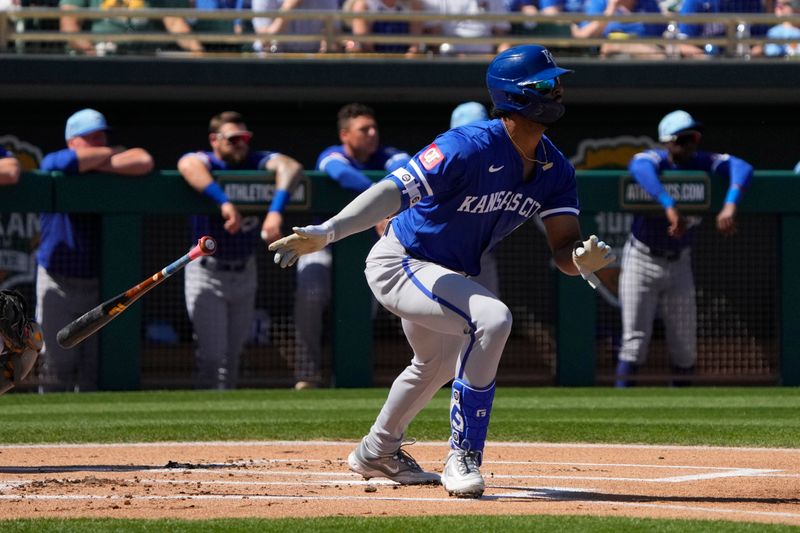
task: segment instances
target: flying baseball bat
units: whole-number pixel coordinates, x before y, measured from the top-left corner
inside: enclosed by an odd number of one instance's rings
[[[71,348],[102,328],[124,311],[133,303],[154,287],[192,261],[199,257],[213,255],[217,249],[216,241],[208,235],[200,238],[198,242],[188,253],[145,280],[124,292],[102,303],[62,328],[57,335],[57,342],[64,348]]]

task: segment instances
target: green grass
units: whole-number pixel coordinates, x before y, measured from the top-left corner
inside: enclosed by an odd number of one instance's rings
[[[13,393],[0,396],[0,444],[214,440],[258,440],[358,439],[368,430],[386,398],[387,389],[292,390],[190,391],[63,394],[44,395]],[[623,390],[600,388],[500,388],[496,395],[489,440],[514,441],[620,443],[782,447],[800,447],[800,388],[638,388]],[[796,527],[724,521],[696,521],[531,515],[527,516],[469,516],[469,528],[464,528],[464,517],[392,517],[372,518],[338,517],[307,519],[242,519],[195,521],[167,520],[30,520],[0,521],[0,531],[5,532],[207,531],[270,532],[324,531],[427,532],[431,531],[632,532],[777,532],[800,531]],[[448,435],[449,392],[443,389],[413,423],[407,434],[420,440],[445,440]]]
[[[0,443],[117,442],[204,440],[358,439],[369,429],[386,396],[386,389],[332,389],[300,391],[285,390],[189,391],[71,394],[7,394],[0,397]],[[786,447],[800,447],[800,390],[793,388],[641,388],[622,390],[594,388],[500,388],[497,392],[490,430],[490,440],[513,441],[618,443]],[[445,440],[448,435],[448,392],[444,390],[416,417],[407,434],[421,440]]]
[[[374,533],[457,532],[494,533],[522,532],[541,533],[683,533],[692,532],[715,533],[780,533],[797,532],[798,528],[792,526],[714,521],[639,519],[608,517],[556,516],[470,516],[467,527],[464,517],[452,516],[363,518],[341,517],[306,519],[240,519],[199,521],[159,520],[104,520],[94,519],[60,520],[55,519],[37,520],[0,521],[0,531],[7,533],[31,532],[36,533],[57,532],[61,533],[150,532],[168,533],[189,532],[214,532],[261,533],[267,531],[273,533],[364,531]]]

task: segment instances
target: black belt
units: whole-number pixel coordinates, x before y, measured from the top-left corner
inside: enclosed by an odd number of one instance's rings
[[[681,256],[683,250],[669,250],[653,248],[648,246],[637,239],[633,238],[632,241],[633,245],[639,250],[652,256],[670,261],[678,260]]]
[[[247,260],[241,261],[228,261],[213,259],[206,257],[200,258],[200,265],[211,270],[225,272],[242,272],[247,266]]]

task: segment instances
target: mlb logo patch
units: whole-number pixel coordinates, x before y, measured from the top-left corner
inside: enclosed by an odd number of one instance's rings
[[[430,170],[440,163],[444,158],[443,154],[435,144],[431,144],[420,156],[420,160],[423,166],[426,170]]]

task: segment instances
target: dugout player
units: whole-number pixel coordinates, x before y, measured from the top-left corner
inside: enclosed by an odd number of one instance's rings
[[[260,238],[270,243],[281,237],[282,213],[294,186],[303,173],[303,168],[294,158],[275,152],[249,150],[253,133],[248,130],[243,116],[236,111],[225,111],[212,117],[209,124],[209,143],[212,150],[187,153],[178,161],[178,169],[189,185],[217,203],[221,209],[218,216],[194,215],[191,222],[194,241],[207,234],[216,240],[218,248],[215,254],[190,263],[185,268],[185,298],[189,317],[192,322],[196,344],[194,386],[200,389],[235,389],[238,380],[240,355],[251,328],[254,314],[257,279],[255,252],[259,248]],[[223,170],[274,170],[276,191],[263,223],[257,216],[243,217],[213,177],[212,172]]]
[[[342,144],[331,146],[322,151],[317,160],[317,168],[335,181],[343,188],[357,194],[373,185],[373,181],[365,175],[364,171],[379,171],[390,172],[405,165],[410,158],[409,154],[396,148],[380,144],[379,133],[374,111],[369,107],[359,103],[351,103],[342,107],[337,114],[338,137]],[[297,286],[294,311],[296,334],[296,347],[294,365],[295,389],[315,388],[321,384],[322,338],[323,313],[331,298],[331,271],[332,257],[330,248],[326,247],[317,252],[301,257],[297,264]],[[382,234],[386,224],[385,220],[376,225],[377,234]]]
[[[36,284],[36,316],[44,331],[43,376],[40,391],[96,391],[98,376],[97,336],[93,336],[74,348],[65,350],[57,344],[56,335],[61,328],[99,304],[100,231],[101,223],[99,215],[84,213],[40,213],[41,241],[36,257],[38,265]],[[65,131],[67,148],[45,155],[39,168],[44,171],[61,171],[69,177],[95,172],[134,176],[146,175],[153,170],[153,157],[143,148],[110,147],[108,143],[108,127],[106,119],[100,112],[87,108],[74,113],[67,121]]]
[[[688,375],[694,372],[696,361],[696,318],[695,287],[691,268],[690,245],[696,223],[688,220],[676,207],[675,202],[658,178],[663,170],[697,170],[728,177],[730,184],[722,209],[716,217],[716,226],[721,235],[730,236],[736,232],[737,203],[752,178],[753,168],[749,163],[728,154],[712,153],[698,150],[703,126],[684,110],[676,110],[663,117],[658,127],[659,140],[665,145],[664,149],[651,149],[634,155],[629,165],[630,174],[664,209],[663,216],[635,215],[631,232],[622,255],[619,293],[622,312],[622,341],[617,368],[616,387],[625,387],[633,383],[628,377],[635,375],[646,359],[656,313],[660,308],[673,374]]]
[[[542,217],[555,262],[566,275],[588,274],[612,261],[610,248],[593,237],[580,243],[579,210],[574,168],[543,133],[563,116],[561,76],[572,72],[557,66],[549,51],[539,45],[523,45],[498,54],[488,67],[486,80],[497,118],[449,130],[417,153],[404,168],[394,171],[321,225],[294,228],[295,233],[270,245],[282,268],[294,264],[299,257],[367,228],[396,213],[385,235],[372,249],[366,261],[366,279],[379,302],[402,319],[403,330],[415,354],[410,364],[393,383],[388,398],[369,433],[348,457],[349,468],[367,478],[386,477],[402,484],[438,483],[439,475],[423,471],[402,446],[406,427],[441,387],[452,380],[450,449],[440,481],[452,496],[481,497],[485,487],[480,468],[494,396],[496,370],[513,322],[509,309],[497,296],[469,277],[478,274],[481,256],[536,213]],[[573,251],[577,242],[585,251],[580,257]]]

